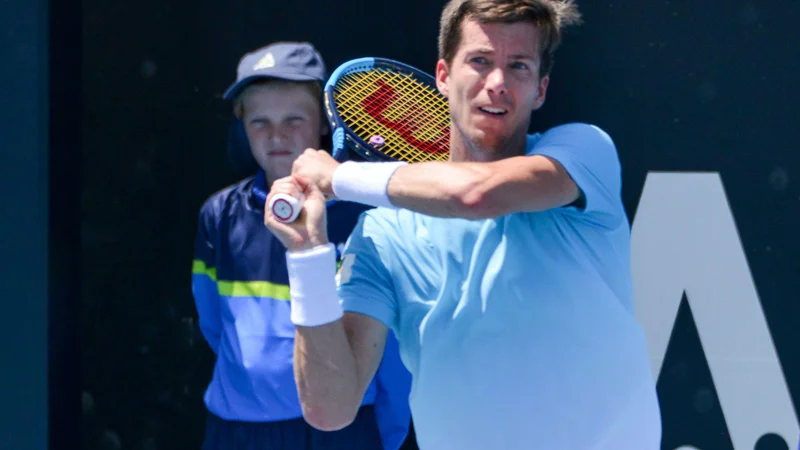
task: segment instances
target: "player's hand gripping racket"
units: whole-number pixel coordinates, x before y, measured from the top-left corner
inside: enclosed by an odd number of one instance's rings
[[[298,199],[290,195],[281,193],[273,196],[270,202],[270,209],[274,217],[279,221],[285,223],[290,223],[294,221],[300,213],[304,200],[304,196]]]
[[[411,163],[427,161],[446,160],[449,153],[450,119],[447,101],[438,91],[433,77],[413,67],[392,60],[379,58],[361,58],[345,62],[333,72],[326,84],[324,94],[325,110],[333,131],[332,156],[341,163],[350,158],[350,150],[368,161],[403,161]],[[286,195],[275,195],[269,206],[273,215],[281,222],[293,222],[299,214],[303,200]]]

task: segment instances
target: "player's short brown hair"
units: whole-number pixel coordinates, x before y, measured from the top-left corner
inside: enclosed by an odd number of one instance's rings
[[[450,0],[446,5],[441,16],[438,43],[439,58],[451,64],[461,41],[462,27],[465,20],[473,19],[481,23],[506,23],[529,22],[537,26],[541,35],[541,58],[540,77],[549,74],[552,68],[555,51],[560,44],[564,26],[581,24],[581,16],[574,0]]]

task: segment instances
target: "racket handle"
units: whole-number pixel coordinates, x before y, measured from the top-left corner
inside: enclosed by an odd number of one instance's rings
[[[271,200],[269,206],[271,213],[279,222],[286,223],[290,223],[294,221],[300,213],[305,198],[298,199],[290,195],[281,193],[282,194],[276,194]]]

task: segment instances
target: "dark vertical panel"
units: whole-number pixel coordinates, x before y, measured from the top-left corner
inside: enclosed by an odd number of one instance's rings
[[[80,0],[51,0],[48,14],[49,38],[49,190],[49,281],[48,336],[49,448],[53,450],[78,448],[81,438],[82,423],[81,419],[82,407],[80,392],[81,359],[80,354],[80,295],[83,259],[80,254],[81,188],[82,183],[81,156],[81,113],[83,106],[81,82],[82,52],[81,29],[82,12]]]
[[[48,157],[47,144],[48,117],[47,2],[31,0],[22,2],[0,2],[0,61],[4,62],[0,75],[0,84],[3,88],[3,102],[0,112],[0,168],[0,191],[5,194],[0,207],[0,248],[3,258],[0,264],[0,289],[3,311],[0,315],[0,359],[3,363],[0,380],[0,449],[44,450],[47,446],[48,406],[47,388],[48,240]]]

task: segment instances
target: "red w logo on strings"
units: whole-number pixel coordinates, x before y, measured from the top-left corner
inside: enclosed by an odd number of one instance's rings
[[[405,115],[397,120],[388,120],[383,114],[400,96],[397,91],[382,80],[377,80],[378,89],[373,93],[362,100],[361,104],[370,116],[383,125],[395,131],[410,145],[425,152],[437,154],[446,154],[449,149],[449,123],[442,126],[435,141],[416,139],[415,134],[424,126],[435,120],[425,109],[408,99],[404,99],[408,110]]]

